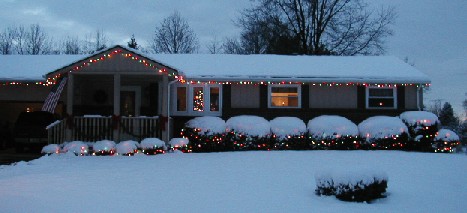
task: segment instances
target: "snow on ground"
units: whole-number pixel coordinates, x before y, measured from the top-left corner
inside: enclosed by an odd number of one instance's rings
[[[0,166],[0,195],[1,211],[8,212],[96,212],[341,212],[465,212],[466,207],[462,202],[467,196],[467,171],[464,167],[467,163],[467,154],[442,154],[389,151],[253,151],[247,152],[168,154],[151,156],[137,155],[132,157],[122,156],[77,156],[64,154],[47,156],[27,163],[21,162],[13,166]],[[371,170],[383,171],[388,177],[388,197],[370,204],[342,202],[333,197],[315,195],[315,176],[324,170],[328,171]]]

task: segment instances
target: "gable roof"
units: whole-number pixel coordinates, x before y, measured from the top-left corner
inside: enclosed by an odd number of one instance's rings
[[[187,80],[214,81],[274,81],[346,83],[404,83],[427,84],[431,82],[428,76],[395,57],[387,56],[296,56],[274,55],[243,55],[221,54],[146,54],[117,45],[92,55],[0,55],[0,81],[45,81],[44,75],[63,71],[68,67],[104,53],[119,48],[147,59],[161,66],[167,67],[184,75]]]

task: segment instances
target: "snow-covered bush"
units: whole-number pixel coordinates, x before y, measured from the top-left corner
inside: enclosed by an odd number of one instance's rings
[[[189,140],[186,138],[173,138],[169,141],[170,149],[173,151],[177,150],[183,152],[183,153],[187,153],[192,151],[190,148],[189,144]]]
[[[225,121],[218,117],[205,116],[203,117],[197,117],[192,119],[187,122],[181,132],[182,136],[188,138],[191,146],[194,152],[201,152],[224,151],[226,148],[225,140],[225,135],[226,125]]]
[[[44,146],[41,151],[42,154],[46,154],[48,155],[56,153],[57,155],[60,151],[60,146],[57,144],[49,144],[45,146]]]
[[[126,141],[123,141],[117,144],[116,147],[116,152],[120,155],[126,155],[131,156],[138,152],[138,142],[130,140]]]
[[[360,144],[360,140],[358,136],[358,128],[356,124],[344,117],[331,115],[324,115],[315,118],[309,121],[307,127],[311,143],[314,149],[342,149],[346,150],[351,149],[355,149],[359,148]]]
[[[459,136],[454,132],[450,130],[446,129],[440,129],[436,135],[433,142],[432,146],[435,152],[452,152],[456,151],[457,148],[461,149],[461,145]]]
[[[115,149],[116,145],[114,141],[106,140],[100,140],[102,141],[98,141],[93,144],[93,154],[99,156],[113,155],[115,153]]]
[[[300,149],[309,149],[310,147],[306,137],[306,126],[304,122],[300,119],[295,117],[278,117],[270,121],[271,130],[272,136],[272,145],[274,149],[291,149],[295,150]]]
[[[409,134],[411,138],[406,148],[410,150],[428,151],[431,150],[431,144],[438,130],[438,126],[439,122],[438,117],[434,114],[430,112],[422,111],[408,111],[403,113],[399,116],[408,128]]]
[[[88,155],[89,153],[89,146],[85,143],[81,141],[74,141],[70,142],[64,143],[63,152],[69,153],[73,153],[76,155],[82,155],[80,156]]]
[[[403,123],[401,119],[397,117],[381,116],[375,116],[367,119],[361,122],[358,126],[359,134],[364,140],[363,145],[367,146],[364,148],[379,149],[399,149],[406,146],[408,138],[408,130],[407,126]]]
[[[146,154],[147,155],[152,155],[164,153],[166,149],[165,142],[157,138],[146,138],[141,141],[141,146],[142,152]]]
[[[270,140],[271,130],[270,123],[265,119],[261,117],[248,115],[243,115],[239,116],[232,117],[226,121],[226,129],[227,133],[226,140],[228,140],[228,145],[231,149],[236,150],[266,150],[270,148]]]
[[[382,172],[366,171],[357,172],[353,171],[340,174],[332,173],[334,174],[324,174],[316,175],[315,179],[317,187],[315,191],[317,195],[335,195],[339,199],[344,201],[365,202],[369,202],[376,199],[385,197],[385,191],[386,193],[388,179],[386,174]]]

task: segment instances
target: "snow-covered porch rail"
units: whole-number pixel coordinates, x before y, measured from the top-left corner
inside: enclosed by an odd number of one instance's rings
[[[74,116],[76,117],[67,118],[53,123],[47,127],[48,133],[48,143],[60,144],[66,141],[80,141],[93,142],[101,140],[112,140],[116,142],[127,140],[133,140],[140,141],[145,138],[160,138],[162,130],[161,130],[159,122],[159,117],[125,117],[111,116],[107,117],[103,116]],[[71,121],[67,119],[72,119]]]

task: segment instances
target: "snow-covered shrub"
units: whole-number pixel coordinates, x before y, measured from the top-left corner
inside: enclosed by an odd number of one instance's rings
[[[274,149],[291,149],[295,150],[302,149],[309,149],[310,147],[306,137],[306,126],[304,122],[300,119],[295,117],[278,117],[270,121],[271,130],[272,134],[272,145]]]
[[[189,140],[186,138],[173,138],[169,141],[170,149],[173,151],[177,150],[183,152],[183,153],[187,153],[192,151],[189,145]]]
[[[385,197],[385,191],[386,193],[388,179],[386,174],[382,172],[366,171],[357,172],[354,171],[340,174],[328,174],[315,176],[317,188],[315,191],[317,195],[327,195],[325,196],[335,195],[339,199],[344,201],[365,202],[369,202],[376,199]]]
[[[99,156],[113,155],[115,153],[116,145],[114,141],[106,140],[100,140],[102,141],[98,141],[93,144],[93,154]]]
[[[422,111],[408,111],[403,113],[399,116],[408,128],[409,134],[411,139],[408,143],[406,148],[410,150],[428,151],[431,150],[431,144],[438,130],[438,126],[439,122],[438,117],[434,114],[430,112]]]
[[[342,150],[355,149],[359,148],[360,144],[360,140],[358,136],[358,128],[356,124],[344,117],[331,115],[324,115],[315,118],[309,121],[307,127],[311,143],[314,149],[337,149]]]
[[[459,136],[454,132],[450,130],[446,129],[440,129],[436,135],[433,142],[432,146],[435,152],[453,152],[457,150],[455,149],[461,149],[461,145]]]
[[[191,146],[194,152],[202,152],[223,151],[226,149],[225,138],[225,134],[226,126],[225,121],[218,117],[205,116],[203,117],[197,117],[192,119],[187,122],[181,132],[182,136],[188,138]]]
[[[57,144],[50,144],[45,146],[44,146],[41,151],[42,154],[45,154],[50,155],[56,153],[57,155],[60,151],[60,146]]]
[[[116,147],[116,152],[120,155],[126,155],[131,156],[138,152],[138,142],[130,140],[126,141],[123,141],[117,144]]]
[[[407,126],[403,123],[401,119],[397,117],[381,116],[375,116],[367,119],[361,122],[358,126],[359,134],[364,140],[363,145],[365,145],[365,148],[378,149],[400,149],[406,146],[408,138],[408,130]]]
[[[165,142],[157,138],[146,138],[141,141],[141,148],[143,153],[147,155],[151,155],[160,154],[164,153],[166,149]]]
[[[271,132],[270,123],[265,119],[261,117],[248,115],[243,115],[239,116],[232,117],[226,121],[226,129],[227,133],[226,140],[228,140],[228,145],[231,149],[236,150],[266,150],[270,148],[270,138]]]
[[[89,146],[85,143],[81,141],[74,141],[70,142],[64,143],[63,152],[69,153],[73,153],[76,155],[82,155],[80,156],[88,155],[89,153]]]

